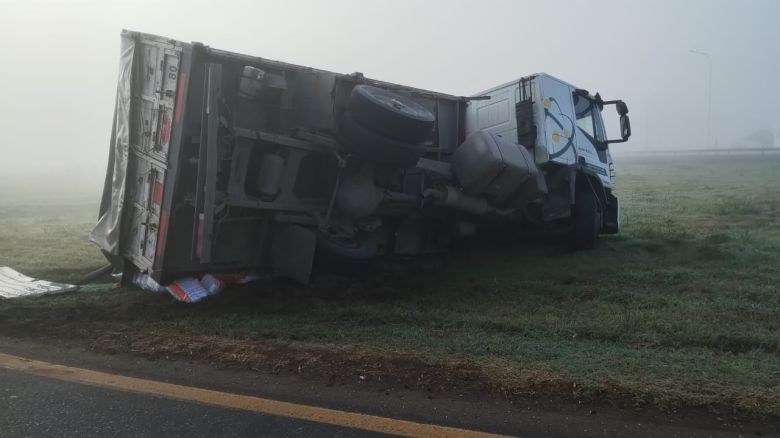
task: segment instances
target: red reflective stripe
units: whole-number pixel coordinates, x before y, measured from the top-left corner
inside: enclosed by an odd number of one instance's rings
[[[168,220],[168,211],[162,211],[160,218],[159,230],[156,248],[154,265],[161,266],[164,254],[165,244],[165,238],[167,234]]]
[[[178,80],[177,91],[176,90],[177,95],[176,100],[174,112],[174,120],[176,124],[180,122],[183,109],[183,101],[186,94],[186,90],[184,88],[186,73],[181,73]]]
[[[162,124],[160,138],[160,144],[165,145],[169,143],[171,130],[171,121],[168,115],[164,113],[162,120]]]
[[[203,239],[204,223],[204,217],[202,213],[198,217],[197,232],[196,255],[200,259],[202,256]]]
[[[157,205],[161,205],[163,192],[163,186],[162,182],[158,181],[155,181],[153,191],[153,203]]]

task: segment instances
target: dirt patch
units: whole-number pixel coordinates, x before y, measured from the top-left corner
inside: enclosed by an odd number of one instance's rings
[[[494,385],[485,380],[484,370],[466,360],[440,361],[429,361],[420,355],[397,350],[383,350],[289,341],[261,340],[240,340],[211,336],[184,336],[162,332],[143,334],[130,334],[119,332],[101,332],[89,341],[89,348],[95,351],[108,354],[119,353],[130,353],[154,360],[186,359],[251,369],[260,372],[275,374],[299,374],[340,383],[348,382],[381,383],[391,387],[400,387],[431,392],[458,389],[479,392],[495,390]]]

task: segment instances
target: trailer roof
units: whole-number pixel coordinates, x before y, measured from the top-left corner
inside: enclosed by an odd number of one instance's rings
[[[201,48],[207,52],[211,56],[245,60],[246,64],[258,64],[269,65],[284,69],[305,71],[317,73],[318,72],[346,77],[359,77],[367,83],[390,89],[398,89],[413,93],[417,93],[446,100],[463,100],[467,98],[459,96],[382,81],[366,77],[360,73],[344,74],[295,64],[218,49],[215,49],[198,42],[189,43],[157,35],[149,34],[125,29],[122,32],[122,37],[131,38],[142,38],[168,44],[179,45],[190,45],[195,48]]]

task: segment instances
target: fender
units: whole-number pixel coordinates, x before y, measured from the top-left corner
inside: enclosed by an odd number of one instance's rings
[[[600,177],[591,169],[579,163],[576,164],[577,174],[576,180],[572,187],[572,194],[571,192],[572,203],[576,203],[576,192],[579,190],[583,190],[589,187],[596,195],[600,205],[599,206],[602,212],[606,211],[606,208],[609,203],[606,189],[601,181]]]

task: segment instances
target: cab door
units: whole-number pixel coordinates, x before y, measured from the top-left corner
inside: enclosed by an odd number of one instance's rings
[[[611,160],[608,149],[606,132],[601,115],[601,110],[599,105],[587,96],[575,92],[572,96],[575,112],[577,128],[575,134],[576,151],[581,164],[600,178],[605,187],[612,187],[612,181],[609,170],[609,164]]]
[[[570,165],[577,162],[577,152],[575,147],[576,139],[574,135],[576,130],[575,113],[572,98],[572,86],[547,75],[540,75],[541,108],[537,111],[537,126],[542,127],[539,129],[537,143],[544,145],[548,156],[548,160],[559,164]]]

